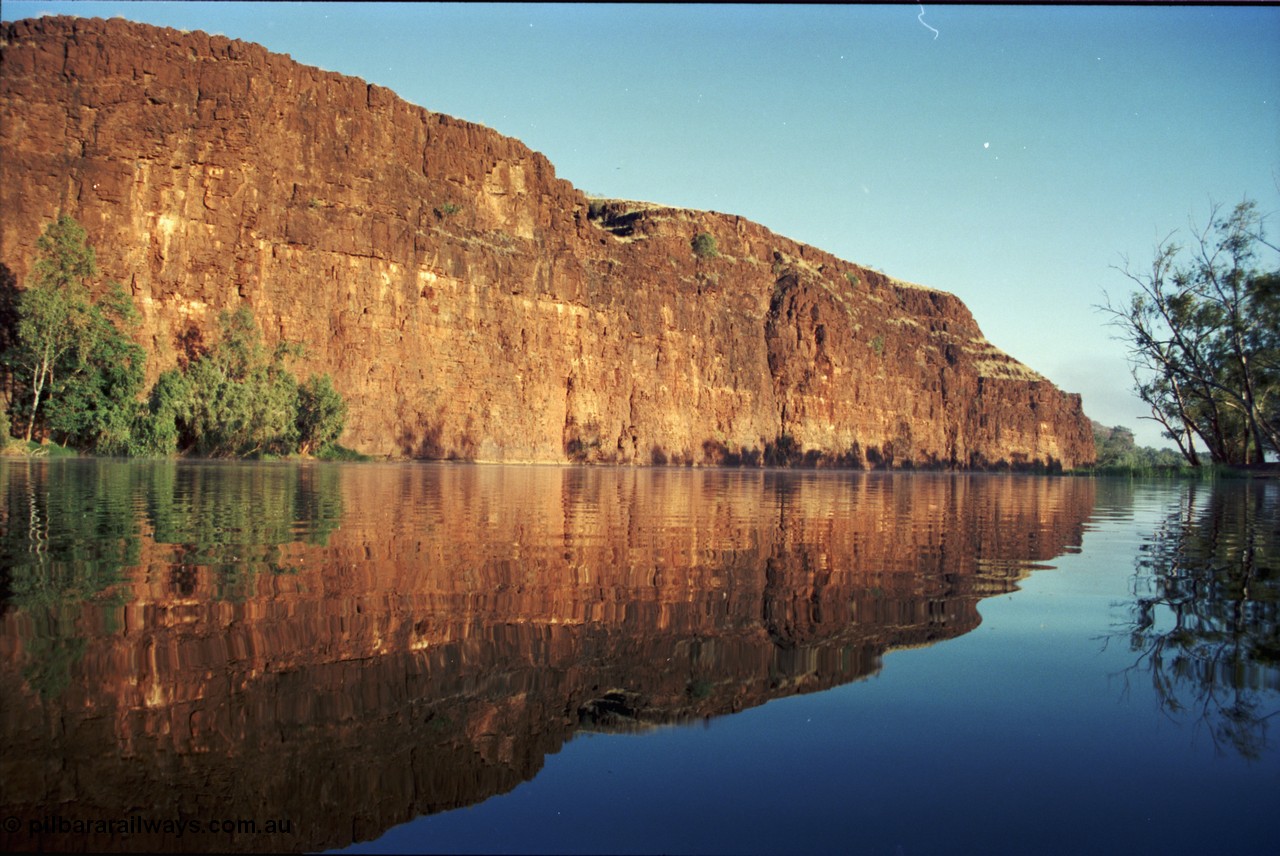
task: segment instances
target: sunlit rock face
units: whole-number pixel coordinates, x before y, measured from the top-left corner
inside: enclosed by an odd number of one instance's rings
[[[628,203],[593,204],[556,173],[545,157],[494,131],[410,105],[386,89],[303,65],[254,44],[126,22],[49,17],[4,25],[0,82],[0,261],[19,285],[26,277],[37,235],[62,210],[87,227],[105,275],[124,281],[141,311],[151,378],[177,362],[182,345],[209,339],[220,310],[251,305],[270,342],[285,338],[307,344],[303,371],[328,371],[351,404],[344,444],[374,455],[502,461],[755,464],[780,458],[849,466],[1072,467],[1094,459],[1092,435],[1079,401],[990,345],[961,301],[949,294],[901,282],[780,236],[737,216]],[[719,255],[698,257],[691,242],[701,232],[714,236]]]
[[[255,467],[87,462],[74,480],[62,469],[16,464],[6,473],[3,557],[12,565],[0,628],[0,772],[5,814],[21,817],[220,817],[292,820],[288,836],[41,837],[40,842],[93,850],[321,849],[366,839],[418,815],[474,803],[526,781],[579,729],[637,729],[734,713],[780,697],[830,688],[876,673],[886,650],[952,639],[978,626],[980,598],[1011,591],[1033,566],[1078,547],[1095,500],[1092,480],[957,476],[910,476],[466,466]],[[1,849],[29,849],[35,839],[24,830],[0,839]],[[97,516],[84,513],[86,495],[94,499]]]

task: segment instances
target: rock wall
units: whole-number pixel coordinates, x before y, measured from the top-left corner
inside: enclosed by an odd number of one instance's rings
[[[965,306],[950,294],[903,283],[780,236],[737,216],[619,202],[596,204],[560,178],[545,157],[494,131],[410,105],[386,89],[299,64],[254,44],[115,20],[46,17],[3,25],[0,61],[0,262],[20,285],[42,227],[63,210],[86,226],[104,274],[127,284],[141,312],[151,378],[176,363],[182,343],[209,336],[220,310],[250,304],[271,342],[284,337],[308,345],[301,372],[328,371],[351,405],[344,444],[375,455],[514,461],[654,463],[753,463],[787,460],[879,466],[1075,466],[1093,460],[1092,436],[1080,402],[988,344]],[[702,231],[715,237],[720,254],[700,259],[690,243]]]

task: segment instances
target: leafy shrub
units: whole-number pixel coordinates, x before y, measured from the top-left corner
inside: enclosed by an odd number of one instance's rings
[[[220,341],[206,354],[189,366],[185,377],[190,386],[187,425],[197,453],[215,456],[242,456],[257,453],[281,453],[295,450],[298,437],[296,424],[297,380],[284,366],[284,359],[297,351],[284,345],[268,353],[251,312],[246,306],[220,316]]]
[[[713,258],[719,256],[717,242],[714,236],[707,232],[701,232],[694,236],[691,244],[693,252],[698,258],[703,259]]]
[[[185,375],[176,369],[161,373],[152,389],[146,406],[135,420],[128,452],[134,456],[167,456],[175,454],[178,450],[180,441],[179,420],[184,422],[190,418],[191,389]]]
[[[370,456],[355,451],[334,442],[319,449],[315,456],[318,460],[327,461],[367,461],[371,460]]]
[[[878,335],[872,339],[870,344],[873,351],[879,356],[883,354],[884,346],[884,338]]]
[[[445,219],[458,213],[462,210],[461,206],[453,202],[449,201],[434,208],[434,212],[439,219]]]
[[[141,455],[167,455],[186,450],[212,456],[266,456],[316,452],[336,441],[344,426],[346,405],[327,375],[313,376],[300,385],[285,361],[300,354],[300,347],[283,344],[268,350],[250,310],[244,306],[235,312],[220,315],[221,334],[217,343],[183,370],[170,370],[159,377],[144,411],[135,421],[129,452]]]
[[[333,387],[329,374],[312,376],[298,388],[296,422],[299,440],[299,451],[305,454],[316,452],[335,442],[343,430],[347,405],[341,396]]]
[[[17,300],[11,343],[2,358],[12,374],[14,411],[25,421],[25,439],[34,439],[38,424],[64,443],[114,454],[125,444],[145,372],[145,352],[132,338],[138,316],[122,287],[112,282],[109,294],[100,301],[93,301],[88,283],[97,276],[96,255],[83,228],[70,216],[61,215],[48,225],[36,243],[37,251],[28,285]]]

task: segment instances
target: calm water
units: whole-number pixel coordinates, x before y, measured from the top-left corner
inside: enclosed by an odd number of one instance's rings
[[[1280,766],[1280,482],[1162,483],[1036,477],[444,466],[0,461],[0,788],[0,850],[303,850],[499,852],[1272,853]]]

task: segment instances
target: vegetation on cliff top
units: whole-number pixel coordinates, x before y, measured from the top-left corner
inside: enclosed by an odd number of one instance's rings
[[[301,346],[282,343],[269,352],[248,307],[220,315],[218,341],[210,348],[193,347],[181,367],[163,373],[144,399],[145,352],[133,337],[139,316],[121,286],[112,282],[104,299],[93,301],[88,284],[98,275],[96,256],[83,228],[72,218],[61,214],[40,236],[27,288],[6,302],[0,341],[7,401],[0,411],[0,440],[7,442],[13,429],[20,427],[28,444],[44,438],[88,452],[112,455],[168,455],[186,453],[214,456],[313,454],[323,457],[342,456],[335,444],[345,422],[346,404],[327,375],[313,375],[300,384],[286,363],[301,354]]]

